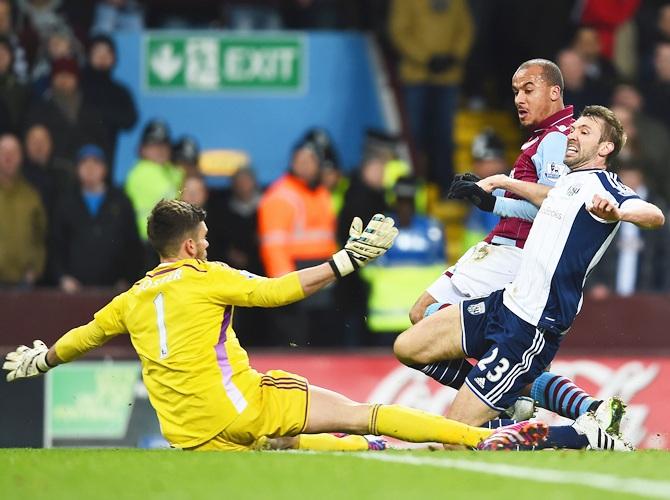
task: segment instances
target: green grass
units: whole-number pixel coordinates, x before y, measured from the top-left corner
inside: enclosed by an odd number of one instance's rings
[[[503,498],[543,500],[571,498],[670,498],[670,453],[659,451],[626,453],[570,452],[537,452],[511,453],[395,451],[360,454],[316,454],[281,452],[216,453],[101,449],[68,449],[46,450],[0,449],[0,489],[3,498],[69,500],[82,498],[95,500],[136,498],[237,500],[242,499],[354,499]],[[489,463],[506,465],[518,473],[519,467],[531,468],[539,474],[548,469],[562,472],[547,482],[537,482],[525,469],[521,478],[482,473],[466,469],[472,465],[487,467]],[[633,489],[628,493],[565,483],[569,471],[607,475],[604,484],[616,485],[622,478]],[[396,462],[408,460],[430,462],[417,464]]]

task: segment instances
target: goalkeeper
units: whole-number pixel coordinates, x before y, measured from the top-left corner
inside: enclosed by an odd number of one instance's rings
[[[234,307],[276,307],[300,300],[383,254],[392,244],[397,232],[392,219],[376,214],[364,230],[360,219],[354,219],[347,244],[326,263],[272,279],[255,276],[206,259],[208,245],[204,211],[183,201],[163,200],[154,207],[148,221],[148,239],[161,257],[161,264],[94,315],[90,323],[70,330],[49,349],[39,340],[31,348],[22,346],[7,355],[4,365],[8,381],[39,375],[62,363],[69,362],[118,335],[128,334],[142,364],[142,376],[165,437],[173,447],[194,450],[247,450],[258,446],[309,449],[369,449],[363,434],[386,435],[413,442],[439,442],[474,447],[491,435],[491,430],[471,427],[431,414],[399,406],[356,403],[337,393],[311,385],[303,377],[279,370],[259,373],[253,369],[232,328]],[[540,424],[524,424],[504,439],[527,443],[538,440],[545,428]],[[325,433],[330,432],[350,433],[344,439]]]

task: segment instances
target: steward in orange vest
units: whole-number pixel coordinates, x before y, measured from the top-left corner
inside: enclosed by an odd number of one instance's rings
[[[261,199],[258,209],[259,224],[260,254],[267,276],[276,277],[306,267],[316,261],[327,259],[337,248],[335,235],[336,227],[336,219],[330,192],[320,184],[321,173],[319,148],[310,140],[301,142],[294,150],[289,172],[271,185]]]

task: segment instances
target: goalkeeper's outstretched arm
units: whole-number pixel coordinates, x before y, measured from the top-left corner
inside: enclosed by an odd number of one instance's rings
[[[94,320],[87,324],[73,329],[66,333],[50,349],[40,340],[34,340],[32,348],[22,345],[14,351],[7,354],[2,368],[7,371],[6,379],[10,382],[17,379],[30,378],[41,375],[58,365],[74,360],[89,351],[105,343],[109,338]]]
[[[364,229],[360,218],[356,217],[352,222],[349,233],[349,238],[344,248],[335,254],[327,263],[301,270],[297,272],[305,296],[309,296],[335,280],[353,272],[385,253],[391,246],[398,233],[392,218],[386,217],[381,214],[375,214]]]

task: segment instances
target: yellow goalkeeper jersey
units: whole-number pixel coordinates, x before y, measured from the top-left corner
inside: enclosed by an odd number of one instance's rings
[[[215,262],[187,259],[159,266],[95,314],[93,321],[87,325],[71,330],[56,343],[56,354],[64,361],[69,361],[117,335],[128,333],[141,361],[143,378],[152,404],[157,413],[163,434],[173,446],[186,448],[201,444],[219,433],[247,407],[247,396],[259,386],[260,374],[250,367],[248,355],[240,345],[232,327],[234,306],[276,307],[290,303],[305,297],[296,272],[274,279],[259,277]]]

